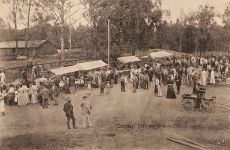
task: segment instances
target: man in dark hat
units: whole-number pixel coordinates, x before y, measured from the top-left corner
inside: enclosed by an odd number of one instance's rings
[[[177,94],[181,93],[180,92],[181,82],[182,78],[181,73],[180,75],[177,71],[176,74],[175,79],[177,90]]]
[[[68,101],[64,104],[63,112],[64,111],[67,118],[67,123],[68,129],[72,129],[70,127],[70,119],[72,119],[73,128],[76,129],[75,123],[75,119],[73,109],[73,107],[71,103],[71,99],[69,98],[65,99]]]

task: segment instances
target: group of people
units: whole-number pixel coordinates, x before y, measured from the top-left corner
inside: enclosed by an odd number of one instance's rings
[[[108,70],[104,68],[96,69],[88,71],[73,73],[54,78],[50,78],[43,82],[35,82],[35,80],[31,83],[26,80],[26,78],[20,82],[8,85],[5,84],[5,80],[4,71],[1,72],[0,101],[1,115],[5,115],[4,111],[5,111],[4,107],[7,102],[10,106],[14,105],[23,106],[30,104],[35,104],[40,103],[43,109],[47,108],[49,104],[49,100],[54,100],[56,107],[58,104],[56,98],[59,94],[59,91],[64,88],[67,95],[71,86],[75,87],[75,91],[82,84],[87,87],[88,95],[90,95],[92,87],[100,88],[100,95],[109,94],[111,88],[120,81],[121,88],[121,92],[125,92],[126,88],[125,87],[129,80],[132,84],[134,94],[139,89],[149,90],[149,82],[154,82],[153,78],[155,77],[155,81],[153,91],[153,95],[160,97],[164,96],[169,99],[176,99],[176,94],[180,94],[180,90],[182,84],[189,86],[193,86],[193,93],[196,89],[197,85],[206,86],[209,84],[215,84],[216,80],[220,78],[226,79],[229,75],[229,59],[225,56],[214,55],[198,57],[199,56],[191,56],[183,55],[180,57],[167,57],[156,60],[151,60],[142,66],[138,63],[129,64],[129,72],[125,71],[120,73],[115,67]],[[91,103],[87,100],[87,96],[83,96],[83,102],[79,105],[82,107],[83,123],[83,127],[92,126],[90,119],[90,111],[92,108]],[[73,128],[76,128],[73,110],[73,106],[69,97],[63,109],[67,118],[67,125],[70,130],[70,121],[72,118]],[[167,91],[164,95],[162,91],[162,86],[167,86]],[[176,93],[174,89],[174,83],[176,86]]]
[[[81,109],[82,107],[82,116],[83,128],[87,128],[92,126],[90,119],[90,115],[92,107],[91,102],[88,100],[86,95],[83,96],[83,100],[80,104]],[[72,124],[74,129],[76,129],[75,120],[76,120],[74,115],[73,106],[71,103],[71,99],[69,98],[67,98],[66,101],[67,101],[64,105],[63,110],[65,113],[66,118],[67,116],[67,125],[68,129],[72,129],[70,127],[70,120],[72,120]]]
[[[28,85],[30,86],[27,86],[27,84],[23,82],[17,82],[19,83],[14,82],[14,84],[6,85],[1,85],[0,88],[0,95],[3,97],[4,101],[5,104],[9,104],[9,106],[17,105],[20,106],[25,106],[29,104],[36,104],[40,103],[44,109],[45,108],[48,106],[48,99],[54,100],[55,102],[55,104],[53,105],[57,106],[58,104],[56,100],[56,98],[58,94],[58,89],[54,82],[52,82],[49,84],[48,84],[45,82],[40,82],[36,83],[35,81],[32,83]]]
[[[215,84],[217,79],[217,81],[226,80],[229,76],[229,60],[226,56],[222,55],[216,55],[204,56],[200,57],[196,56],[183,55],[180,57],[167,57],[155,60],[151,60],[147,63],[141,67],[138,63],[129,64],[130,74],[122,74],[120,78],[121,84],[121,91],[124,92],[125,90],[125,85],[126,77],[129,76],[130,80],[133,84],[133,93],[139,88],[148,89],[148,82],[152,82],[153,76],[155,76],[155,84],[154,88],[153,95],[161,97],[163,96],[161,86],[167,85],[167,89],[166,98],[172,99],[176,99],[176,94],[174,90],[174,82],[176,86],[177,95],[180,93],[180,89],[182,84],[190,86],[194,86],[194,89],[198,86],[205,86]]]

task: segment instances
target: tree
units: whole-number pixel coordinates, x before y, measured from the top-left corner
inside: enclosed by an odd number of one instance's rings
[[[210,38],[210,33],[212,29],[212,25],[213,25],[215,21],[214,19],[215,15],[214,11],[214,7],[209,5],[201,6],[203,5],[199,6],[199,10],[197,12],[193,12],[186,16],[185,21],[185,25],[188,31],[190,30],[192,33],[193,40],[193,44],[195,45],[194,53],[197,54],[198,47],[200,47],[200,56],[202,51],[205,52],[208,50]]]
[[[202,6],[199,7],[198,19],[200,34],[200,39],[203,46],[204,52],[208,51],[209,44],[210,38],[210,31],[212,30],[212,26],[215,21],[214,19],[215,15],[214,8],[213,6],[205,5],[204,7]],[[201,54],[201,51],[200,52]]]
[[[80,5],[73,2],[70,1],[72,0],[48,0],[50,1],[44,0],[40,0],[40,3],[38,3],[38,6],[44,10],[46,14],[41,14],[43,15],[47,15],[47,13],[50,17],[51,15],[52,21],[54,24],[54,26],[59,27],[58,33],[59,39],[60,37],[61,49],[61,60],[63,61],[65,58],[65,50],[64,52],[65,44],[65,39],[64,35],[65,31],[65,26],[68,26],[66,22],[68,18],[72,16],[76,13],[78,12],[79,8],[75,10],[72,14],[69,15],[69,11],[74,7],[78,5]]]
[[[18,21],[19,19],[23,19],[24,18],[22,14],[22,1],[18,0],[3,0],[3,3],[8,4],[9,4],[10,14],[9,13],[9,18],[13,21],[15,29],[15,34],[16,48],[16,52],[18,49],[18,33],[17,35],[18,29]]]
[[[25,47],[27,54],[27,58],[29,58],[28,49],[27,47],[28,43],[28,37],[30,25],[30,18],[31,8],[33,4],[34,0],[23,0],[23,4],[25,7],[26,5],[28,9],[27,10],[27,20],[26,29],[26,33],[24,34],[26,34],[25,38],[26,36],[25,40],[26,42],[25,43]]]
[[[153,33],[153,27],[161,20],[163,13],[161,9],[161,1],[159,0],[154,1],[150,0],[144,0],[140,1],[134,0],[84,0],[83,3],[88,7],[88,11],[85,14],[85,16],[89,21],[92,27],[93,37],[93,43],[95,47],[94,49],[100,50],[101,49],[106,49],[107,45],[107,21],[109,18],[111,26],[110,28],[111,34],[111,46],[113,50],[124,52],[132,52],[133,55],[137,49],[143,50],[148,48],[150,44],[151,40],[150,40]]]
[[[225,40],[228,46],[227,45],[228,49],[228,54],[230,50],[230,36],[229,38],[230,32],[230,1],[229,4],[228,2],[224,11],[224,14],[222,16],[224,27],[224,31],[225,35],[224,33],[225,39]]]

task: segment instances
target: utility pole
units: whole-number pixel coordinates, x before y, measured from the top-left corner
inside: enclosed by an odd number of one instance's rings
[[[61,61],[64,61],[65,59],[65,51],[64,46],[65,48],[64,43],[65,45],[64,40],[64,32],[65,18],[64,17],[65,13],[64,10],[65,12],[64,8],[65,0],[61,0],[60,16],[61,20],[61,34],[60,38],[61,44]]]
[[[229,41],[229,45],[228,54],[228,58],[229,60],[229,55],[230,47],[230,43]]]
[[[71,11],[69,11],[69,38],[70,50],[73,48],[71,48],[72,46],[71,40],[72,36],[71,38],[72,34],[71,27],[72,26],[71,15]]]
[[[108,66],[109,68],[110,56],[110,20],[108,18]]]

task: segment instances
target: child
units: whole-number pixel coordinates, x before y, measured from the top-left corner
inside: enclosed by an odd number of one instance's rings
[[[109,81],[107,81],[106,86],[106,94],[110,94],[109,93],[111,86]]]
[[[91,82],[89,81],[87,81],[87,83],[88,95],[90,95],[91,89]]]
[[[5,106],[4,99],[0,94],[0,106],[1,116],[5,116]]]

